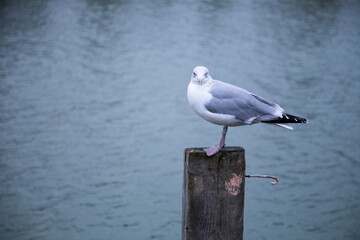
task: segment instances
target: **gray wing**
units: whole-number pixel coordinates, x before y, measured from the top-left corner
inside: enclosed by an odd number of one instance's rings
[[[278,105],[261,97],[260,97],[245,90],[229,84],[215,80],[213,86],[210,91],[213,97],[210,102],[206,106],[207,110],[214,113],[225,114],[233,115],[237,119],[244,123],[248,123],[272,120],[279,117],[279,113],[282,113],[283,109]]]

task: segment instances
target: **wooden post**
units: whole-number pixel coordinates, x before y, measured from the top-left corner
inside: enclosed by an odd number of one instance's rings
[[[182,238],[182,240],[213,240],[217,239],[226,240],[243,240],[243,234],[244,191],[245,184],[245,156],[244,149],[240,147],[226,147],[211,157],[207,157],[204,151],[200,148],[189,148],[185,149],[183,196]]]

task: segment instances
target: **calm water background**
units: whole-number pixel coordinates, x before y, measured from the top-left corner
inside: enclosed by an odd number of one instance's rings
[[[103,0],[71,1],[0,1],[0,239],[180,239],[183,148],[206,146],[218,143],[222,127],[210,124],[196,116],[188,106],[186,92],[192,69],[195,65],[206,65],[213,77],[245,88],[259,95],[277,102],[290,113],[309,118],[310,124],[295,127],[295,132],[261,124],[249,127],[230,128],[227,143],[246,148],[247,174],[274,174],[282,180],[274,187],[266,180],[249,178],[246,182],[244,239],[360,239],[360,43],[360,5],[358,1],[144,1],[107,1]]]

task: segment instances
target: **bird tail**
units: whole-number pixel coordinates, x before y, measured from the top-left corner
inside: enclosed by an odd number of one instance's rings
[[[286,124],[274,124],[280,127],[282,127],[290,130],[294,130],[294,128]]]
[[[307,120],[304,118],[303,118],[296,116],[284,113],[283,112],[282,116],[271,120],[263,121],[261,122],[268,123],[272,123],[280,126],[281,125],[285,125],[287,123],[307,123]]]

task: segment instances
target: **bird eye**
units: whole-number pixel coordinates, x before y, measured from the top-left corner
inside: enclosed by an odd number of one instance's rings
[[[206,77],[208,77],[208,72],[207,72],[203,75]]]
[[[196,73],[194,72],[193,71],[193,76],[196,77]]]

